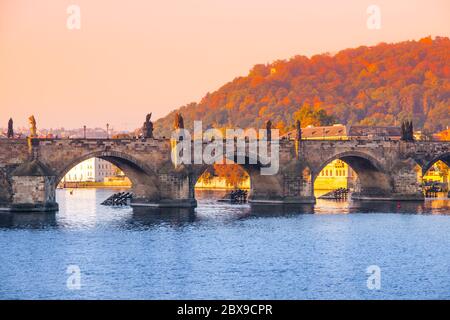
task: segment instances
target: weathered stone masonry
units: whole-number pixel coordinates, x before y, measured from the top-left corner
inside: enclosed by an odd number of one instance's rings
[[[196,207],[194,188],[195,182],[207,166],[203,165],[182,165],[175,167],[171,160],[171,142],[167,139],[150,139],[141,140],[125,139],[34,139],[30,141],[23,139],[0,139],[0,211],[55,211],[58,207],[55,198],[55,189],[57,184],[72,167],[82,161],[92,157],[98,157],[111,162],[123,170],[133,183],[133,206],[184,207]],[[432,166],[438,159],[450,164],[450,142],[420,142],[351,140],[345,141],[305,140],[299,141],[281,140],[279,150],[280,168],[278,174],[270,176],[260,175],[261,163],[243,165],[251,177],[251,189],[249,199],[253,204],[286,203],[314,203],[313,182],[324,166],[335,159],[343,159],[358,173],[358,182],[357,191],[353,196],[358,199],[367,200],[419,200],[423,198],[417,178]],[[249,159],[256,156],[246,155]]]

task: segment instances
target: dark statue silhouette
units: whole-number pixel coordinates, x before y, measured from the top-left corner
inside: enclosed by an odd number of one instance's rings
[[[8,127],[7,136],[8,138],[12,138],[14,137],[13,122],[12,118],[10,118],[8,122]]]
[[[413,129],[413,125],[412,121],[403,121],[401,125],[401,140],[410,142],[414,141]]]
[[[296,140],[299,141],[302,139],[301,127],[301,123],[300,120],[297,120],[296,123]]]
[[[266,131],[267,141],[271,141],[271,135],[272,123],[269,119],[266,123]]]
[[[144,138],[153,138],[153,124],[151,121],[152,112],[146,115],[146,120],[143,125],[142,133]]]
[[[184,129],[184,122],[183,118],[180,113],[176,113],[175,116],[174,125],[174,129]]]

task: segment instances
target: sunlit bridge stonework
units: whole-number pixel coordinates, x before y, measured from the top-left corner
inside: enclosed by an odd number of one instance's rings
[[[58,209],[55,194],[56,186],[71,168],[89,158],[96,157],[110,162],[122,170],[131,181],[134,196],[132,206],[179,207],[193,207],[197,205],[194,188],[198,179],[208,167],[208,165],[185,164],[175,167],[171,160],[171,140],[165,139],[35,139],[0,139],[0,202],[2,211],[54,211]],[[394,140],[381,141],[361,140],[294,140],[286,138],[281,140],[279,149],[280,169],[276,175],[260,175],[261,164],[241,164],[250,177],[249,202],[253,204],[292,204],[315,203],[313,183],[323,168],[336,159],[340,159],[349,165],[358,176],[352,197],[361,200],[409,200],[416,201],[424,199],[420,183],[420,176],[427,171],[439,160],[450,165],[450,141],[423,141],[409,142]],[[249,153],[246,157],[254,157]]]

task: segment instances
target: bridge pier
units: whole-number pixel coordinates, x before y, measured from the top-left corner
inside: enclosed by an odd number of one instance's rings
[[[418,178],[414,166],[416,165],[411,162],[410,166],[405,166],[401,168],[399,164],[394,170],[395,174],[391,174],[390,179],[380,179],[386,181],[380,181],[379,173],[368,177],[363,174],[357,179],[354,190],[350,199],[362,201],[420,201],[424,200],[424,196],[421,190],[420,182]]]
[[[164,199],[156,201],[145,201],[145,199],[141,199],[137,200],[133,200],[130,205],[132,206],[130,207],[140,207],[163,208],[193,208],[197,207],[197,201],[194,199]]]
[[[386,194],[380,193],[353,193],[351,197],[353,200],[366,201],[424,201],[424,195],[421,193],[403,193],[405,194],[399,193]]]
[[[168,208],[193,208],[197,207],[197,202],[194,195],[194,187],[195,183],[191,174],[180,170],[181,171],[159,173],[158,176],[159,193],[157,197],[146,197],[144,193],[141,197],[137,197],[131,202],[131,206],[136,207],[145,207]]]
[[[32,160],[34,161],[26,162],[16,168],[11,174],[11,195],[8,202],[0,206],[0,211],[7,212],[52,212],[58,210],[58,205],[55,200],[56,178],[47,167],[36,160]]]
[[[249,203],[258,205],[273,204],[277,205],[282,204],[314,204],[316,200],[313,194],[312,188],[311,177],[310,173],[308,169],[299,169],[295,164],[292,166],[287,166],[287,168],[278,174],[273,176],[267,176],[259,175],[258,172],[251,175],[251,190],[249,198]]]
[[[255,198],[249,197],[248,202],[253,205],[286,205],[307,204],[313,204],[317,203],[315,197],[300,197],[292,198],[294,197],[275,198],[268,199],[262,198]]]
[[[415,161],[410,158],[405,160],[397,162],[392,171],[393,172],[392,179],[393,191],[390,196],[392,200],[403,201],[420,201],[425,199],[424,195],[422,191],[421,184],[422,177],[421,172],[422,171]]]

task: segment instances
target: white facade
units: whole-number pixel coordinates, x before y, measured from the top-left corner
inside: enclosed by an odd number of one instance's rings
[[[74,167],[67,173],[63,179],[64,182],[103,182],[106,177],[116,176],[122,172],[115,166],[107,161],[97,158],[91,158],[80,163]]]

